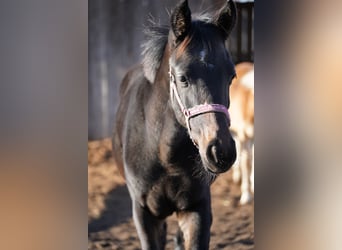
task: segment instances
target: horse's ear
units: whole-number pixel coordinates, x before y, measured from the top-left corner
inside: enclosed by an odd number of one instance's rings
[[[233,1],[234,0],[228,0],[224,6],[218,11],[216,15],[213,19],[213,23],[219,27],[222,31],[224,35],[225,39],[227,39],[230,33],[234,27],[236,22],[236,7]]]
[[[188,5],[188,1],[186,0],[182,0],[175,8],[172,13],[171,16],[171,26],[174,37],[174,41],[176,44],[183,40],[185,38],[189,31],[191,26],[191,12]]]

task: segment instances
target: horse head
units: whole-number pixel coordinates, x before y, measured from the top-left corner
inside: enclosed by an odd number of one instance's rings
[[[171,14],[171,27],[168,38],[168,42],[170,49],[169,65],[170,83],[170,94],[171,104],[177,120],[182,126],[186,127],[193,142],[197,146],[205,169],[210,173],[217,174],[227,171],[232,165],[236,158],[236,152],[235,143],[229,130],[230,120],[228,112],[229,104],[229,88],[232,80],[235,76],[234,65],[226,48],[225,43],[235,23],[236,17],[236,9],[233,1],[229,1],[212,17],[202,17],[192,20],[191,12],[187,0],[180,2]]]

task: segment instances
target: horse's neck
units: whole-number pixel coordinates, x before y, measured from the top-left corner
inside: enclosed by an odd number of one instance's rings
[[[179,144],[181,140],[180,135],[187,135],[184,132],[184,128],[179,124],[176,118],[173,110],[170,104],[170,89],[169,66],[169,49],[168,44],[165,49],[163,58],[158,71],[155,78],[155,81],[152,85],[152,90],[149,97],[147,105],[147,119],[155,128],[154,132],[150,131],[151,135],[158,137],[159,145],[174,145],[174,141],[177,136],[178,138]],[[164,153],[168,153],[170,149],[164,147]]]
[[[169,82],[170,81],[169,76],[169,64],[170,52],[170,48],[168,44],[166,44],[161,63],[155,77],[155,81],[153,84],[154,89],[157,90],[158,95],[162,94],[166,94],[166,95],[169,99],[170,95]]]
[[[152,119],[156,119],[160,120],[160,116],[164,116],[164,111],[165,113],[169,105],[170,96],[169,77],[168,71],[169,69],[169,54],[170,54],[168,45],[166,45],[161,63],[158,70],[156,74],[154,83],[152,83],[151,93],[149,93],[149,97],[147,105]]]

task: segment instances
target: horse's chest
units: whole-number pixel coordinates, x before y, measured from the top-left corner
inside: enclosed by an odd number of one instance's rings
[[[146,197],[146,204],[149,208],[151,212],[155,215],[159,217],[165,217],[171,214],[176,211],[187,210],[203,198],[204,194],[204,188],[202,184],[185,176],[169,176],[164,178],[159,182],[153,185],[149,191]]]

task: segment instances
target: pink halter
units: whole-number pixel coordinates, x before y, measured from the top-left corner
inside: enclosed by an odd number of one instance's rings
[[[218,104],[201,104],[187,109],[183,104],[178,93],[175,83],[175,81],[174,77],[171,72],[171,66],[170,68],[169,74],[170,76],[170,89],[171,101],[173,101],[173,97],[175,96],[179,106],[182,112],[186,119],[186,124],[189,131],[190,132],[191,130],[189,121],[192,117],[206,113],[211,112],[219,112],[225,114],[228,120],[229,125],[230,127],[230,117],[228,111],[228,110],[224,105]]]

